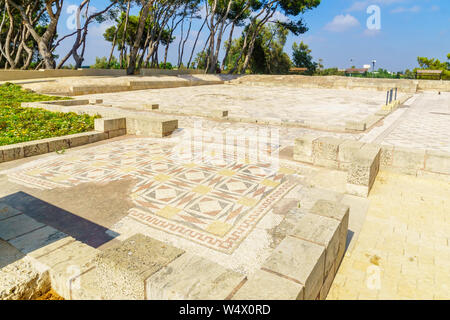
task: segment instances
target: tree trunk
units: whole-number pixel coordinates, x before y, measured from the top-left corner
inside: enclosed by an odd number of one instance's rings
[[[147,0],[147,1],[143,7],[139,20],[139,22],[137,31],[133,45],[130,50],[129,64],[127,70],[127,74],[129,75],[133,75],[136,68],[136,64],[137,54],[140,48],[140,44],[144,30],[146,20],[148,16],[150,8],[153,2],[153,0]]]

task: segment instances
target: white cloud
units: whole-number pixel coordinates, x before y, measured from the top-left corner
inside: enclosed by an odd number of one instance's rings
[[[285,22],[289,21],[289,18],[285,15],[279,11],[276,11],[272,18],[273,21],[278,21]]]
[[[346,11],[350,12],[353,11],[364,11],[366,10],[368,6],[375,4],[382,5],[391,5],[393,4],[405,2],[405,0],[362,0],[358,1],[355,1]]]
[[[353,16],[349,14],[345,14],[347,15],[339,15],[335,16],[333,20],[327,24],[324,28],[329,31],[334,32],[341,32],[346,31],[354,27],[356,27],[360,25],[360,24],[357,19]]]
[[[421,11],[421,7],[417,5],[410,7],[399,7],[392,10],[390,12],[395,14],[396,13],[417,13]]]
[[[437,5],[433,5],[430,9],[432,11],[439,11],[440,9],[441,8]]]

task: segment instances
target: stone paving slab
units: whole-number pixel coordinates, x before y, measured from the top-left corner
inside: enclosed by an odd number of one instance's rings
[[[327,299],[386,299],[390,300],[409,299],[450,299],[450,280],[448,270],[450,266],[449,215],[450,183],[434,179],[418,177],[396,173],[380,171],[369,198],[371,205],[359,236],[352,249],[347,252],[336,276]]]

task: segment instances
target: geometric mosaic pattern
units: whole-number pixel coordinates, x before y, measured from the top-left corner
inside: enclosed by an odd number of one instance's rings
[[[129,212],[129,217],[154,228],[176,235],[225,253],[231,253],[248,234],[274,203],[278,200],[295,185],[288,177],[296,171],[285,167],[275,172],[264,165],[241,163],[237,162],[218,164],[180,162],[172,153],[173,147],[151,139],[131,139],[111,143],[103,146],[81,150],[68,155],[64,155],[37,166],[9,174],[9,179],[26,185],[44,189],[73,186],[88,182],[105,182],[132,177],[138,181],[134,187],[130,196],[135,206]]]

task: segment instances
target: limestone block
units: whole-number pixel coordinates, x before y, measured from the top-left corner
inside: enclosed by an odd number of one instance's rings
[[[393,162],[393,166],[401,169],[406,173],[415,174],[418,169],[424,169],[425,159],[425,150],[413,149],[406,148],[400,147],[395,147],[394,151]]]
[[[2,151],[2,161],[5,162],[23,158],[24,156],[23,144],[14,144],[12,145],[0,146],[0,151]]]
[[[89,104],[93,105],[98,104],[104,103],[103,102],[103,100],[101,99],[91,98],[93,99],[89,99]]]
[[[38,248],[26,254],[30,257],[37,259],[68,244],[76,241],[76,239],[67,235],[64,237],[56,240],[56,241],[49,243],[46,245]]]
[[[228,110],[212,110],[211,112],[210,110],[210,115],[214,118],[223,118],[228,116]]]
[[[382,168],[391,167],[393,164],[393,158],[394,150],[394,146],[384,145],[381,146],[380,163],[380,167]]]
[[[307,240],[325,247],[325,275],[327,275],[330,269],[337,259],[339,248],[340,222],[334,219],[314,214],[305,214],[298,222],[291,234],[292,236]]]
[[[345,140],[339,147],[338,155],[339,165],[339,169],[348,170],[352,161],[353,161],[354,156],[364,145],[364,143],[359,141],[353,140]]]
[[[304,240],[288,236],[280,244],[263,264],[263,268],[282,275],[300,283],[304,286],[304,298],[309,300],[314,299],[318,296],[324,279],[325,251],[324,247]]]
[[[379,168],[381,148],[379,146],[370,144],[365,144],[355,156],[353,161],[350,166],[347,176],[347,193],[363,197],[367,197],[378,173]]]
[[[146,104],[145,103],[144,108],[151,110],[159,110],[159,104]]]
[[[93,143],[104,140],[108,139],[109,137],[107,132],[90,132],[86,134],[88,138],[88,143]]]
[[[150,300],[158,299],[169,300],[225,300],[230,294],[245,278],[245,276],[234,271],[223,267],[214,262],[198,256],[189,253],[185,253],[151,276],[146,281],[147,292],[146,297]]]
[[[146,298],[145,283],[146,279],[156,272],[181,255],[184,251],[175,247],[145,236],[141,234],[137,234],[124,241],[103,251],[95,260],[97,275],[103,294],[106,299],[131,299],[142,300]]]
[[[437,173],[450,174],[450,154],[438,151],[427,150],[426,155],[425,170],[431,171]]]
[[[24,157],[28,157],[47,153],[49,152],[49,147],[47,142],[29,141],[31,142],[26,142],[22,143],[23,148],[24,152]]]
[[[97,249],[78,241],[72,241],[61,247],[42,256],[36,259],[41,263],[47,266],[49,270],[52,287],[59,295],[66,299],[70,299],[70,292],[71,282],[85,272],[93,267],[94,260],[99,252]]]
[[[89,143],[89,139],[88,134],[92,134],[94,132],[88,132],[86,133],[76,134],[68,136],[69,144],[70,148],[71,148],[87,144]]]
[[[94,120],[94,125],[95,131],[104,132],[108,132],[114,130],[122,129],[126,129],[126,118],[98,118]]]
[[[96,270],[93,268],[82,274],[78,277],[72,279],[70,283],[70,300],[100,300],[103,298],[98,279]]]
[[[310,135],[303,135],[302,137],[295,139],[294,150],[294,160],[310,163],[314,162],[313,161],[312,154],[313,156],[313,142],[318,138]]]
[[[384,117],[382,116],[374,115],[370,115],[364,119],[364,121],[366,124],[366,129],[370,128],[371,127],[375,124]]]
[[[343,143],[343,140],[331,137],[321,137],[313,141],[313,163],[316,165],[332,168],[339,168],[338,157],[339,145]]]
[[[108,136],[110,140],[111,139],[118,136],[126,135],[126,129],[119,129],[117,130],[112,130],[108,132]]]
[[[13,216],[1,221],[0,226],[0,238],[5,240],[9,240],[17,237],[27,233],[44,226],[44,224],[40,223],[35,220],[24,214],[23,214]]]
[[[127,133],[131,134],[142,135],[147,135],[157,137],[163,137],[168,135],[178,128],[178,120],[165,120],[147,119],[127,118]]]
[[[348,130],[363,131],[367,130],[366,129],[366,124],[364,121],[360,121],[352,120],[351,121],[347,121],[345,124],[345,128]]]
[[[335,219],[340,222],[339,233],[339,241],[338,262],[340,263],[344,254],[346,247],[346,242],[348,230],[349,220],[349,206],[334,201],[322,200],[318,200],[310,210],[311,213]]]
[[[234,300],[304,300],[304,289],[303,285],[263,270],[257,270],[254,274],[253,273],[232,298]]]
[[[319,299],[321,300],[325,300],[327,296],[332,284],[336,274],[335,265],[337,264],[333,264],[330,269],[330,270],[326,276],[325,275],[325,279],[321,289],[320,290]]]
[[[55,138],[45,139],[48,143],[48,148],[50,153],[51,152],[60,151],[61,150],[70,148],[70,143],[68,138],[58,137]]]
[[[0,300],[28,300],[35,299],[50,290],[50,280],[48,271],[37,268],[33,262],[28,257],[24,257],[0,269]]]

